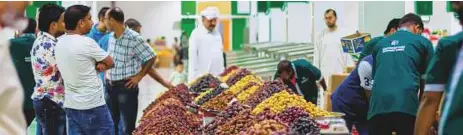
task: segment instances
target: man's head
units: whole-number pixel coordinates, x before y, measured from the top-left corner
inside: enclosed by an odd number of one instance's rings
[[[99,11],[98,16],[99,22],[104,22],[106,13],[110,8],[108,7],[102,7]]]
[[[329,9],[327,10],[326,10],[324,15],[325,23],[326,24],[328,28],[332,28],[336,27],[337,15],[336,11],[333,9]]]
[[[176,37],[174,37],[174,42],[177,43],[178,42],[178,38]]]
[[[179,61],[175,63],[176,69],[177,72],[182,73],[184,69],[184,63],[181,61]]]
[[[55,4],[48,4],[44,5],[39,9],[38,22],[38,29],[41,31],[46,32],[56,37],[58,37],[64,34],[66,29],[65,28],[64,15],[65,9],[62,7]]]
[[[218,22],[219,10],[215,7],[208,7],[201,12],[202,21],[206,29],[210,31],[213,31],[216,26]]]
[[[26,33],[35,34],[36,29],[37,25],[36,21],[34,19],[28,18],[28,24],[27,28],[21,33]]]
[[[64,18],[66,30],[74,31],[78,33],[83,35],[89,33],[90,30],[93,24],[92,19],[91,21],[90,7],[82,5],[74,5],[70,7],[69,7],[64,14]]]
[[[451,4],[452,2],[452,6],[453,10],[457,16],[458,20],[459,18],[460,24],[461,25],[463,25],[463,1],[452,1]]]
[[[27,27],[27,21],[24,17],[24,13],[25,9],[30,3],[30,1],[0,1],[0,28],[3,27],[12,27],[16,29],[21,31]]]
[[[141,27],[142,27],[141,23],[136,20],[132,18],[128,19],[127,19],[125,23],[126,26],[135,31],[139,33],[141,33]]]
[[[384,35],[390,35],[394,33],[398,30],[399,26],[399,23],[401,19],[395,18],[391,20],[388,25],[386,30],[384,31]]]
[[[417,15],[412,13],[409,13],[402,17],[402,18],[399,23],[399,27],[403,27],[406,28],[410,30],[410,32],[417,34],[421,34],[424,28],[423,22],[420,16]]]
[[[117,8],[112,8],[108,10],[105,16],[105,22],[108,29],[108,30],[112,31],[117,27],[124,27],[124,14],[122,10],[120,8],[116,7]]]
[[[279,75],[279,79],[280,78],[286,83],[290,83],[292,78],[294,75],[294,73],[291,62],[287,60],[284,60],[280,61],[277,67],[277,71]]]

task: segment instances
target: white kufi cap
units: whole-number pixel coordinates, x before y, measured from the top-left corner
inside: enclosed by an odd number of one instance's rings
[[[218,18],[219,14],[219,11],[217,7],[209,7],[205,8],[201,13],[201,16],[204,17],[208,18],[206,19],[211,19]]]

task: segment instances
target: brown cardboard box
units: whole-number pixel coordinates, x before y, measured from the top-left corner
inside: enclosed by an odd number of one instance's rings
[[[329,93],[334,93],[334,92],[337,88],[344,80],[349,74],[345,73],[341,73],[343,74],[334,74],[330,77],[330,81],[329,81],[330,83],[328,87],[329,87],[328,90]]]
[[[332,111],[331,97],[332,93],[328,92],[325,92],[324,95],[324,101],[325,99],[324,104],[324,109],[327,111]]]
[[[344,68],[344,73],[351,73],[355,68],[355,66],[351,66],[353,67],[348,67]]]

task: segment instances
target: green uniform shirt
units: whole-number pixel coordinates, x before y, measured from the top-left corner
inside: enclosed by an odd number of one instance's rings
[[[368,119],[370,119],[376,115],[380,114],[396,112],[404,113],[412,115],[416,115],[419,103],[417,94],[419,89],[419,84],[421,77],[425,72],[428,63],[430,59],[434,54],[432,44],[429,40],[422,36],[414,34],[406,30],[401,29],[394,34],[378,42],[374,49],[373,54],[374,59],[373,71],[374,81],[370,99],[370,108],[368,114]]]
[[[360,54],[359,59],[359,61],[360,61],[365,57],[369,55],[371,55],[371,52],[372,54],[374,48],[379,41],[385,38],[384,36],[378,36],[380,37],[376,37],[372,39],[364,45],[364,48]],[[359,62],[357,62],[359,63],[361,62]]]
[[[299,60],[292,61],[293,70],[295,71],[297,85],[292,87],[293,91],[302,95],[303,95],[306,100],[316,104],[317,103],[318,91],[317,81],[321,81],[322,77],[321,72],[318,68],[313,65],[308,61],[304,59],[297,59]],[[275,75],[275,77],[279,77],[278,71]]]
[[[36,38],[34,34],[27,33],[17,38],[13,39],[10,40],[11,44],[10,49],[10,53],[17,72],[20,79],[20,81],[24,90],[24,103],[23,108],[27,110],[29,110],[33,109],[32,100],[31,98],[30,98],[34,90],[35,83],[30,57],[30,52],[32,48],[34,42]]]
[[[432,59],[427,69],[426,86],[425,91],[445,91],[446,95],[445,94],[444,102],[442,110],[442,116],[439,129],[439,134],[443,135],[460,134],[461,130],[461,126],[463,123],[463,117],[461,117],[463,112],[463,100],[460,98],[463,97],[463,82],[462,75],[456,76],[457,72],[462,72],[460,67],[460,71],[457,71],[457,62],[459,57],[463,57],[461,51],[463,51],[461,47],[463,42],[463,32],[456,34],[456,35],[444,38],[439,40],[435,55]],[[452,82],[454,84],[452,88],[451,86]],[[462,62],[459,66],[463,66]],[[460,58],[461,62],[463,58]]]

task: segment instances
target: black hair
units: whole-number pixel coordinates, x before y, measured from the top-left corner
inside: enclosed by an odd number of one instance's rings
[[[415,24],[415,25],[419,25],[419,29],[423,30],[424,29],[423,22],[420,16],[417,15],[413,13],[409,13],[407,14],[401,18],[400,23],[399,21],[399,26],[402,27],[406,25]]]
[[[399,27],[399,23],[401,19],[395,18],[391,20],[388,25],[386,30],[384,32],[385,35],[391,31],[392,29],[396,29],[396,31]]]
[[[60,17],[65,10],[64,8],[58,5],[50,3],[44,5],[39,8],[38,22],[38,26],[39,30],[45,32],[49,33],[50,25],[50,24],[54,22],[58,22]]]
[[[176,63],[175,61],[175,66],[182,65],[183,65],[185,64],[181,61],[177,61]]]
[[[100,19],[104,19],[106,12],[111,8],[107,7],[102,7],[99,12],[98,14],[98,18]]]
[[[331,12],[333,13],[333,14],[337,19],[337,14],[335,10],[333,9],[328,9],[325,11],[325,15]]]
[[[117,7],[110,9],[109,14],[108,12],[108,16],[112,18],[118,22],[120,23],[124,23],[124,14],[122,10],[123,9],[121,9]]]
[[[27,28],[22,32],[25,33],[35,33],[35,32],[37,25],[36,21],[34,19],[30,18],[28,18],[28,24]]]
[[[149,43],[152,41],[149,39],[147,39],[146,42]]]
[[[287,60],[283,60],[279,62],[277,68],[277,72],[279,73],[286,72],[290,73],[294,71],[293,70],[291,62]]]
[[[142,25],[136,20],[132,18],[129,19],[128,18],[125,22],[125,25],[130,28],[133,29],[135,29],[137,27],[141,27]]]
[[[83,19],[88,15],[90,11],[90,7],[83,5],[74,5],[70,7],[69,6],[64,15],[65,26],[66,30],[75,30],[77,27],[79,20]]]

